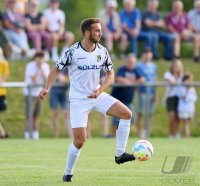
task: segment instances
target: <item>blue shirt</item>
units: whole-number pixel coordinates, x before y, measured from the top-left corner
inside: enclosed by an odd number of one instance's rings
[[[161,16],[159,12],[154,13],[154,14],[147,10],[148,11],[145,11],[142,15],[142,30],[147,31],[158,31],[161,29],[157,27],[150,27],[150,28],[145,25],[145,20],[148,19],[152,20],[153,21],[159,21],[161,18]]]
[[[142,62],[141,62],[137,64],[137,68],[141,71],[143,77],[145,78],[146,82],[154,82],[157,77],[157,68],[155,64],[151,62],[146,64]],[[145,86],[142,86],[139,88],[140,92],[145,94],[146,92],[147,91]],[[150,92],[153,96],[155,92],[155,87],[151,87],[150,90]]]
[[[136,27],[136,22],[137,20],[141,20],[141,18],[140,11],[138,9],[134,8],[131,13],[132,14],[128,14],[124,9],[120,12],[120,17],[122,25],[124,23],[131,29],[137,28]]]
[[[119,100],[124,103],[132,103],[132,102],[134,95],[134,87],[113,87],[113,89],[111,95]],[[127,78],[128,77],[132,77],[137,79],[141,77],[141,73],[138,68],[136,68],[132,70],[128,70],[125,66],[121,66],[118,70],[117,75],[116,73],[116,77],[123,77]]]

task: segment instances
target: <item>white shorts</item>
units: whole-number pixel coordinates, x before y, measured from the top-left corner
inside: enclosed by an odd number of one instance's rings
[[[97,99],[92,99],[88,98],[83,100],[74,99],[70,100],[70,115],[71,127],[74,128],[87,127],[89,113],[93,110],[95,110],[100,113],[106,116],[106,113],[111,106],[118,101],[117,99],[113,97],[108,94],[103,92]]]
[[[179,119],[189,119],[193,118],[194,114],[193,113],[183,112],[179,112],[178,115]]]

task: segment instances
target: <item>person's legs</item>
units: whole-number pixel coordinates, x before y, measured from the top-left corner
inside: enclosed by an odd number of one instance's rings
[[[194,59],[196,58],[198,60],[200,56],[200,34],[194,34],[192,38],[193,51],[193,55]]]
[[[165,46],[164,52],[164,56],[167,60],[171,60],[173,58],[174,54],[174,46],[175,36],[173,34],[166,32],[159,32],[159,40],[163,42]]]
[[[42,39],[43,43],[44,41],[45,49],[49,52],[51,52],[53,45],[53,39],[51,34],[47,32],[43,31],[41,32],[40,32]]]
[[[27,35],[28,39],[30,39],[33,43],[33,45],[36,50],[37,51],[41,51],[42,40],[41,36],[39,32],[34,31],[32,32],[28,32]]]
[[[59,57],[58,50],[58,42],[61,36],[57,33],[55,32],[52,33],[53,44],[52,51],[51,50],[52,55],[52,59],[55,63],[57,61]]]
[[[126,33],[122,33],[121,39],[120,42],[120,52],[123,56],[125,53],[125,51],[127,47],[128,43],[128,35]]]
[[[110,55],[111,53],[112,55],[113,49],[113,34],[111,33],[106,33],[104,36],[105,45]]]
[[[109,137],[110,136],[109,131],[109,126],[108,117],[107,117],[103,115],[101,115],[101,120],[102,134],[103,132],[102,136],[105,137]]]
[[[190,119],[184,119],[182,120],[183,126],[184,131],[183,136],[186,138],[190,137],[190,132],[189,123]]]
[[[131,48],[131,52],[137,56],[138,52],[138,40],[137,36],[135,37],[130,37],[130,38],[131,43],[130,41]]]
[[[63,109],[62,113],[63,112],[64,121],[67,131],[69,137],[72,138],[73,137],[72,130],[70,125],[69,116],[68,109]]]
[[[176,57],[180,57],[180,49],[181,45],[180,47],[181,43],[181,39],[179,35],[174,33],[173,32],[174,38],[174,56]]]

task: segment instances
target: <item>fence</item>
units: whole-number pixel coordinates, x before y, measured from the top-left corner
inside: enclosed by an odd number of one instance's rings
[[[160,81],[156,81],[158,82],[148,83],[135,83],[131,85],[127,85],[118,83],[115,83],[111,86],[116,87],[134,87],[145,86],[147,91],[146,92],[147,99],[146,100],[146,107],[145,120],[144,124],[146,133],[146,137],[150,137],[150,130],[151,126],[150,121],[150,114],[151,116],[148,99],[150,95],[150,91],[151,87],[165,87],[170,86],[170,84],[166,82]],[[39,86],[44,86],[40,84],[36,85],[28,85],[27,83],[21,82],[5,82],[7,83],[2,83],[1,82],[0,87],[13,88],[23,88],[27,87],[29,93],[28,98],[29,102],[28,100],[29,106],[32,102],[32,98],[31,93],[33,88]],[[32,107],[30,106],[29,113],[29,132],[32,133]],[[200,81],[196,81],[189,84],[193,86],[196,87],[200,87]],[[181,84],[177,84],[176,86],[181,86],[186,84],[179,83]],[[54,86],[64,86],[61,84],[57,84]]]

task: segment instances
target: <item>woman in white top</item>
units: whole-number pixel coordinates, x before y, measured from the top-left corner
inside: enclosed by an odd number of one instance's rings
[[[174,60],[176,61],[173,61],[170,67],[170,70],[168,71],[164,74],[164,78],[169,84],[170,85],[166,87],[166,107],[168,112],[169,124],[169,133],[170,137],[174,138],[178,137],[179,133],[178,134],[179,128],[179,121],[177,112],[178,104],[178,86],[175,86],[180,83],[181,83],[182,79],[183,69],[182,61],[178,59]]]
[[[197,95],[195,89],[195,88],[190,85],[193,80],[193,78],[192,74],[189,73],[184,75],[183,80],[182,80],[185,85],[186,86],[181,86],[178,91],[179,98],[178,109],[178,114],[179,118],[182,122],[184,126],[184,137],[189,137],[190,135],[190,130],[189,126],[190,122],[190,119],[193,118],[195,111],[195,103],[197,100]]]

